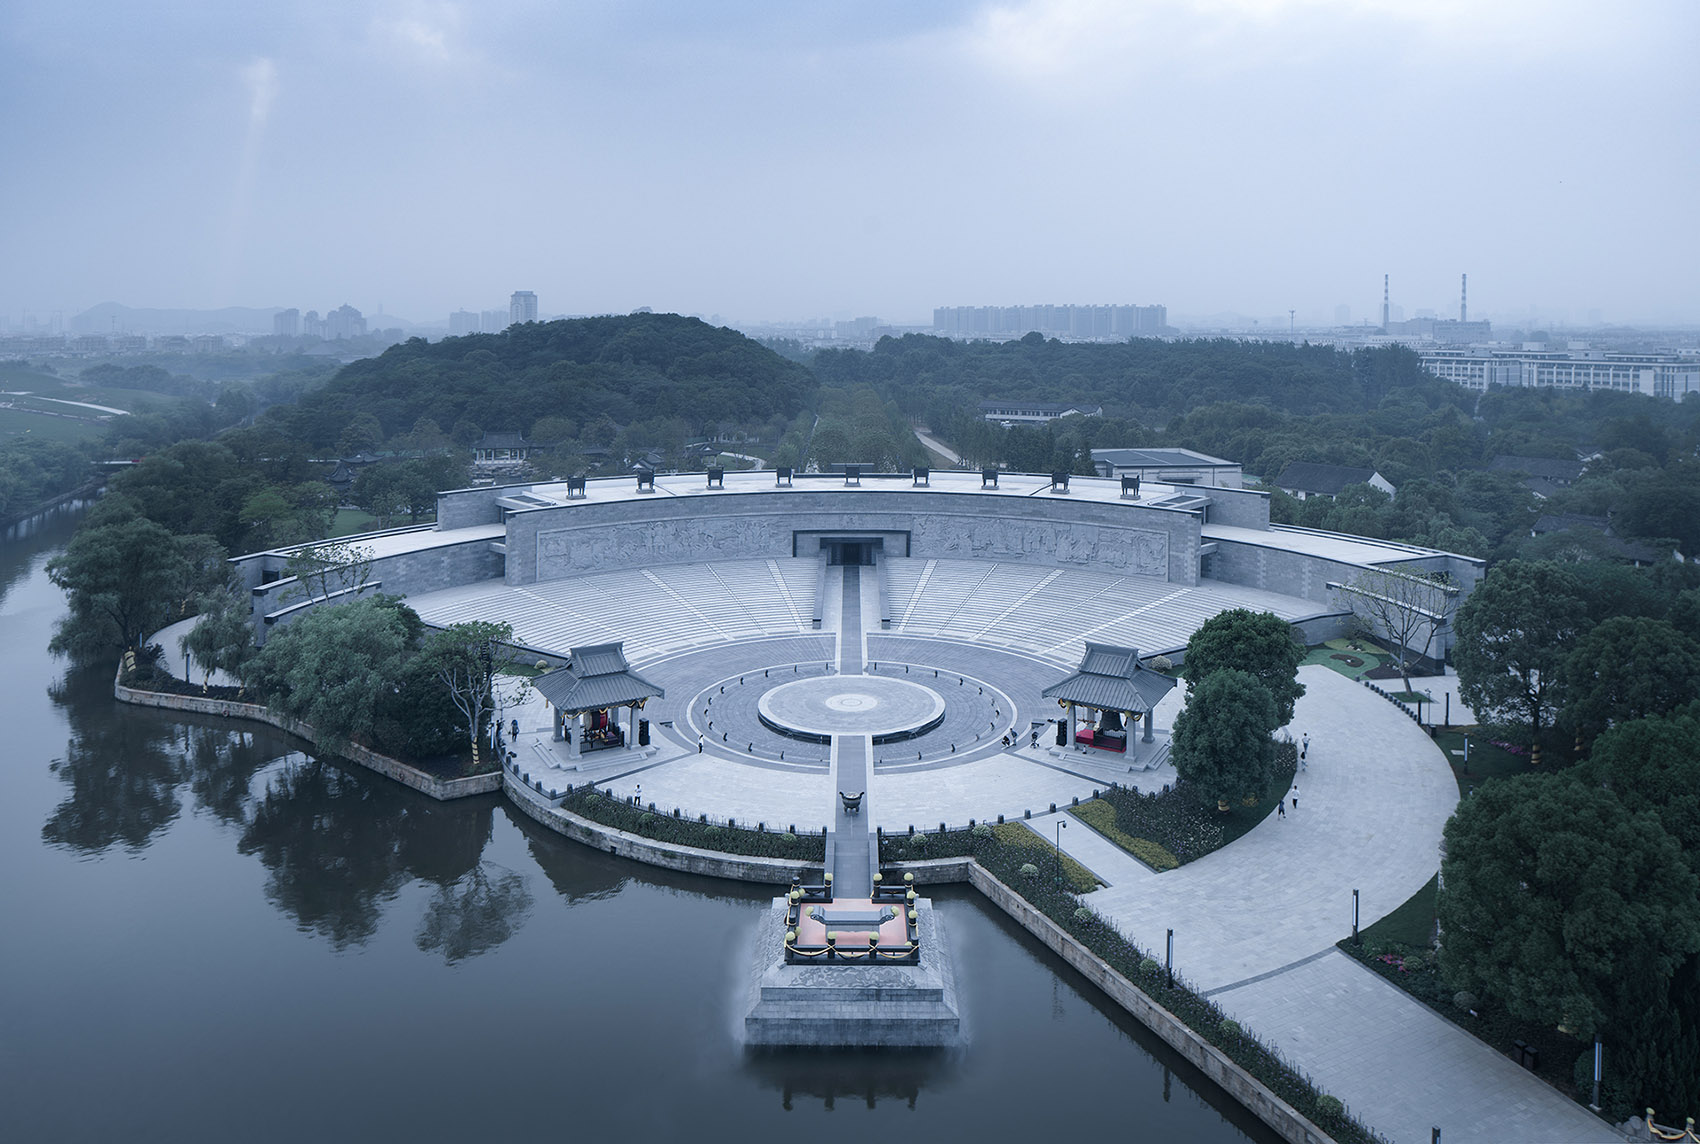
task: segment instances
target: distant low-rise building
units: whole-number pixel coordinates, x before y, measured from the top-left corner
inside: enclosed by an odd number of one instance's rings
[[[983,401],[978,406],[985,420],[1007,425],[1022,424],[1034,425],[1043,424],[1069,415],[1100,416],[1103,409],[1098,405],[1037,402],[1023,399]]]
[[[1396,495],[1395,487],[1373,469],[1311,462],[1291,462],[1276,480],[1276,486],[1297,499],[1304,500],[1313,497],[1335,498],[1349,485],[1366,484],[1391,496]]]
[[[485,471],[520,467],[540,447],[524,437],[523,433],[498,431],[485,433],[473,447],[473,467]]]
[[[1586,552],[1597,552],[1639,567],[1646,567],[1668,558],[1666,554],[1644,542],[1615,536],[1608,517],[1579,514],[1554,513],[1541,515],[1531,529],[1530,536],[1536,538],[1558,534],[1568,534],[1574,537],[1578,546]]]
[[[1465,348],[1432,349],[1419,355],[1424,368],[1433,374],[1479,392],[1495,385],[1641,393],[1680,401],[1700,390],[1700,356],[1678,353],[1624,353],[1594,350],[1504,349],[1474,346]]]
[[[1105,477],[1136,477],[1143,481],[1227,488],[1243,488],[1243,467],[1238,463],[1185,449],[1173,448],[1153,449],[1113,448],[1091,450],[1091,457],[1098,474]]]
[[[1573,484],[1582,474],[1584,467],[1581,461],[1501,455],[1490,463],[1490,471],[1509,473],[1523,476],[1525,486],[1538,497],[1544,499],[1556,492]]]

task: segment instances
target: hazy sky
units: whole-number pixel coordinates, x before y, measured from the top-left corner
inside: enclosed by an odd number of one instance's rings
[[[1098,0],[775,2],[230,3],[9,0],[0,42],[0,314],[75,312],[107,299],[139,307],[354,306],[423,321],[503,305],[512,289],[536,290],[544,313],[627,311],[642,305],[747,320],[876,314],[895,321],[929,320],[934,305],[1162,301],[1175,313],[1313,314],[1379,314],[1381,274],[1392,273],[1395,303],[1455,313],[1459,272],[1470,272],[1472,314],[1602,310],[1607,320],[1699,318],[1700,4],[1690,0]]]

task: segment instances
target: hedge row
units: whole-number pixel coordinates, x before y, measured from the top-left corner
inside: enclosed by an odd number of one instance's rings
[[[729,821],[723,825],[685,817],[681,810],[650,810],[608,795],[592,786],[577,788],[562,801],[563,808],[595,822],[662,842],[741,855],[782,859],[819,866],[825,862],[825,838],[823,834],[792,834],[787,828],[769,829],[763,823],[753,830]]]
[[[985,868],[1122,975],[1280,1097],[1343,1144],[1387,1144],[1386,1139],[1348,1115],[1338,1099],[1318,1091],[1308,1078],[1280,1058],[1276,1051],[1244,1031],[1216,1005],[1179,981],[1170,989],[1162,964],[1057,884],[1055,859],[1038,852],[1043,861],[1035,863],[1033,849],[1002,846],[990,832],[955,831],[929,837],[928,851],[934,855],[971,855]],[[905,838],[893,835],[882,846],[882,861],[905,852]]]

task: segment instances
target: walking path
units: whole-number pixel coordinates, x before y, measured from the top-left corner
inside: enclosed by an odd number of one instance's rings
[[[1351,931],[1354,888],[1359,891],[1363,927],[1400,906],[1438,870],[1441,831],[1459,796],[1446,760],[1424,730],[1380,696],[1324,667],[1305,667],[1300,675],[1307,688],[1288,732],[1311,743],[1285,818],[1271,816],[1226,848],[1176,870],[1156,874],[1061,808],[1102,785],[1079,755],[1029,745],[956,764],[876,769],[866,736],[837,738],[832,767],[785,765],[697,750],[696,733],[661,733],[652,756],[620,758],[570,781],[592,778],[611,792],[671,806],[771,824],[829,825],[834,832],[834,882],[841,896],[866,894],[875,858],[870,834],[875,824],[894,830],[1034,813],[1028,824],[1046,842],[1060,845],[1106,884],[1083,900],[1160,959],[1167,929],[1175,932],[1175,970],[1396,1144],[1423,1144],[1439,1126],[1447,1143],[1614,1142],[1616,1132],[1563,1095],[1334,948]],[[868,633],[879,629],[878,578],[848,567],[827,577],[823,632],[838,636],[837,669],[848,675],[864,671]],[[520,719],[541,750],[549,750],[546,711]],[[838,791],[866,793],[861,814],[846,815]]]
[[[1400,1143],[1422,1144],[1437,1125],[1448,1144],[1616,1140],[1607,1124],[1333,947],[1351,932],[1353,888],[1359,893],[1364,927],[1408,900],[1438,869],[1440,833],[1458,798],[1447,762],[1425,732],[1379,696],[1323,667],[1301,669],[1306,690],[1289,731],[1310,736],[1308,767],[1296,777],[1297,805],[1283,818],[1271,816],[1233,844],[1177,870],[1156,874],[1075,819],[1061,833],[1062,848],[1110,884],[1082,899],[1160,959],[1167,929],[1174,929],[1176,971],[1281,1052],[1362,1119]],[[1030,823],[1047,841],[1056,838],[1054,816],[1044,814]]]
[[[943,457],[952,464],[957,465],[963,464],[963,460],[960,455],[921,429],[917,427],[914,431],[915,437],[927,448]]]

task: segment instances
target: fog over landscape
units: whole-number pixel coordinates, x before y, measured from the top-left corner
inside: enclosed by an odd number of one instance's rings
[[[0,315],[76,314],[107,300],[140,307],[336,307],[440,323],[451,309],[503,307],[512,290],[535,290],[544,315],[627,311],[644,306],[743,321],[865,314],[924,325],[936,306],[1057,302],[1164,303],[1179,321],[1232,312],[1358,322],[1379,315],[1381,275],[1392,274],[1395,303],[1455,314],[1460,272],[1471,274],[1473,317],[1673,324],[1697,320],[1690,268],[1700,254],[1691,196],[1699,171],[1699,8],[1688,0],[1603,5],[1560,0],[1184,0],[809,4],[305,2],[259,7],[210,3],[62,5],[16,0],[0,33],[0,150],[9,157],[0,195]]]

